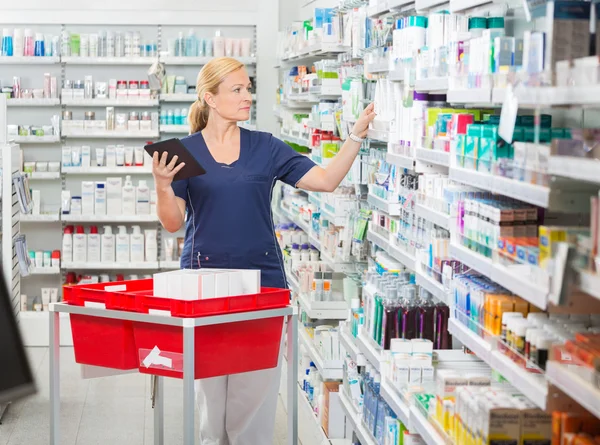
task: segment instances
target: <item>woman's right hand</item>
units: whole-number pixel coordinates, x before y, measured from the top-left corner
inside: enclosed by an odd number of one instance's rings
[[[167,162],[168,154],[165,150],[159,160],[159,153],[154,151],[153,158],[153,164],[152,173],[154,177],[155,187],[158,190],[166,190],[170,187],[174,177],[185,165],[183,162],[176,166],[178,158],[176,154],[168,165]]]

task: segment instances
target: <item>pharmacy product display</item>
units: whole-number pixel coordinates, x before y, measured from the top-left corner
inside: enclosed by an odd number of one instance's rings
[[[362,3],[341,1],[337,10],[315,8],[311,19],[290,25],[280,36],[280,83],[275,114],[281,121],[281,138],[325,167],[365,104],[374,102],[377,116],[361,149],[360,175],[349,178],[355,195],[346,220],[364,220],[362,251],[367,257],[360,274],[362,286],[355,298],[349,299],[350,317],[338,326],[333,317],[322,324],[338,330],[345,357],[341,406],[354,432],[353,442],[364,444],[443,443],[461,444],[479,440],[488,443],[502,437],[517,442],[534,440],[557,443],[594,443],[599,421],[597,373],[593,365],[596,354],[597,317],[600,313],[598,259],[599,190],[595,114],[598,96],[596,32],[590,28],[592,10],[589,3],[571,2],[567,5],[541,5],[529,10],[536,23],[510,11],[513,5],[452,1],[446,6],[418,0],[412,3],[374,0]],[[281,215],[314,235],[331,216],[326,194],[294,193],[281,200]],[[480,360],[468,366],[446,361],[462,345]],[[310,383],[323,377],[319,364],[309,356]],[[515,422],[494,429],[498,419],[510,414]],[[299,296],[301,308],[316,302]],[[333,257],[333,267],[340,267],[342,258]],[[326,246],[321,245],[321,258],[328,258]],[[320,275],[316,275],[315,288],[320,289]],[[579,415],[581,406],[592,414]],[[418,348],[430,341],[426,352]],[[302,293],[311,288],[302,282]]]

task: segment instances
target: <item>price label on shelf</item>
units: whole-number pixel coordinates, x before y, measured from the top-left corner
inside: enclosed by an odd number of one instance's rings
[[[509,85],[506,89],[505,98],[502,107],[501,113],[498,133],[503,139],[509,143],[512,143],[518,110],[518,100],[513,90],[512,85]]]

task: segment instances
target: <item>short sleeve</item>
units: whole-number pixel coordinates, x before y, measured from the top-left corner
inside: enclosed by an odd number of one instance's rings
[[[181,179],[183,180],[173,181],[171,185],[174,192],[175,196],[180,198],[183,199],[187,204],[188,200],[188,184],[189,180],[187,179]]]
[[[291,147],[284,142],[275,137],[271,137],[271,150],[274,167],[274,173],[276,178],[289,185],[295,187],[302,177],[316,165],[310,158],[297,152]]]

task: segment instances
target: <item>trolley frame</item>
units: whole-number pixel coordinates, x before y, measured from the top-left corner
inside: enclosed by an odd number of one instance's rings
[[[287,399],[288,445],[298,445],[298,389],[296,381],[298,373],[298,309],[291,305],[281,308],[193,318],[186,318],[103,309],[98,307],[86,307],[70,305],[64,302],[49,304],[50,318],[50,445],[61,445],[60,423],[60,312],[66,313],[181,327],[183,331],[183,417],[183,445],[195,445],[195,392],[194,388],[195,338],[195,327],[277,317],[285,317],[287,326]],[[164,445],[164,377],[156,376],[157,380],[157,389],[155,393],[154,422],[154,445]]]

